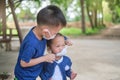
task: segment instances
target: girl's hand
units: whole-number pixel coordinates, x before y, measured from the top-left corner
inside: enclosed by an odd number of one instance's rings
[[[77,73],[72,72],[71,75],[70,80],[74,80],[77,75]]]
[[[65,39],[65,44],[69,46],[72,46],[73,42],[72,44],[71,40],[67,39],[66,41]]]

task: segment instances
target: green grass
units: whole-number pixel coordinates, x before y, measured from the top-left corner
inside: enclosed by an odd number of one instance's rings
[[[18,33],[16,29],[12,29],[12,34],[17,35]],[[10,30],[8,28],[6,33],[9,34],[10,34]],[[0,32],[0,34],[3,34],[3,32]]]
[[[91,35],[98,34],[100,30],[96,28],[94,30],[90,28],[87,28],[86,31],[85,35]]]
[[[101,30],[102,29],[105,27],[101,27],[93,29],[87,27],[86,29],[86,33],[84,34],[82,32],[81,28],[78,28],[72,27],[70,28],[64,28],[59,32],[63,34],[63,35],[70,36],[75,36],[76,37],[81,35],[91,35],[98,34]],[[17,35],[18,34],[16,29],[13,29],[12,32],[12,34]],[[8,29],[7,32],[8,35],[10,33]],[[1,32],[1,34],[2,34],[2,33]]]
[[[87,35],[91,35],[98,34],[101,30],[102,28],[103,30],[103,27],[95,28],[96,29],[86,28],[86,33],[83,34],[81,28],[76,28],[70,27],[72,28],[64,28],[59,32],[62,33],[64,35],[70,36],[74,36]]]
[[[76,36],[80,35],[82,33],[81,29],[77,28],[64,28],[59,32],[65,35],[69,35]]]

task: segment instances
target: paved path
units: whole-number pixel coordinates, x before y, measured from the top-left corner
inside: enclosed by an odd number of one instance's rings
[[[82,40],[74,39],[74,44],[70,49],[69,53],[68,53],[71,57],[73,61],[73,68],[76,72],[77,70],[78,75],[76,79],[74,80],[120,80],[120,40],[89,40],[91,39],[85,40],[84,39]]]
[[[73,70],[77,72],[78,75],[77,76],[75,80],[120,80],[120,40],[111,40],[105,39],[107,40],[101,39],[72,39],[74,45],[68,48],[68,52],[67,54],[71,57],[73,64]],[[18,53],[18,51],[5,52],[5,51],[0,49],[0,72],[6,71],[12,73],[13,75],[13,72],[17,57]],[[18,49],[18,46],[14,45],[17,43],[13,43],[12,46],[16,48],[17,47]],[[7,80],[13,80],[13,78],[9,79]]]

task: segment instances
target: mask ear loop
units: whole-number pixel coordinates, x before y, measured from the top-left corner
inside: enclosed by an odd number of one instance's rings
[[[52,36],[49,30],[47,28],[47,31],[50,37]]]
[[[50,37],[49,39],[51,39],[55,38],[56,35],[53,35],[52,37],[52,35],[48,29],[45,30],[48,32],[48,33]]]
[[[52,52],[49,47],[47,47],[47,51],[48,53],[52,53]]]
[[[50,31],[47,29],[43,30],[46,32],[48,32],[49,36],[51,37]]]
[[[65,49],[69,48],[67,47],[69,46],[65,45]]]
[[[65,45],[65,48],[60,52],[55,55],[57,56],[62,56],[66,54],[67,52],[67,47]]]

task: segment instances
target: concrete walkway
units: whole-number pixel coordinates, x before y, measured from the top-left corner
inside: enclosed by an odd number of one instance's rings
[[[111,27],[108,27],[101,32],[101,36],[111,38],[111,37],[114,38],[120,38],[120,24],[118,24]]]
[[[100,39],[83,39],[77,38],[79,39],[72,39],[72,41],[74,45],[70,47],[68,47],[68,51],[67,55],[71,57],[73,64],[73,70],[78,74],[75,80],[120,80],[120,40],[116,40]],[[19,46],[17,41],[15,42],[16,41],[12,42],[12,46],[14,50],[9,52],[5,52],[4,49],[0,49],[0,73],[3,72],[8,72],[12,74],[12,76],[7,80],[13,80],[14,75],[13,74],[14,67],[17,59],[18,53],[18,48]]]

